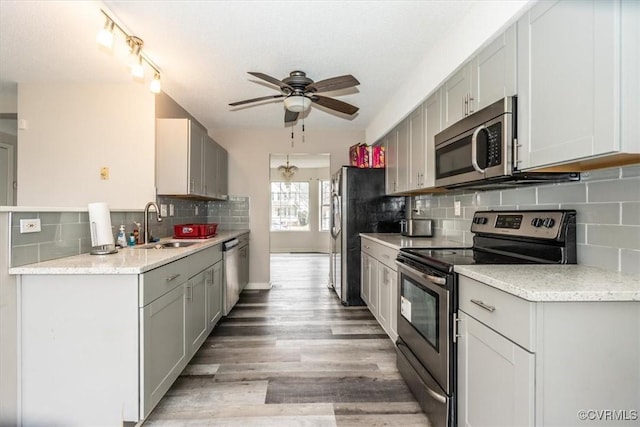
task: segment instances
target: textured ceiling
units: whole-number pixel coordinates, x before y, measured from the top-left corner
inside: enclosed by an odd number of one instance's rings
[[[144,39],[146,52],[162,70],[163,89],[210,129],[241,127],[283,128],[283,102],[267,102],[249,107],[231,109],[229,102],[279,93],[275,88],[249,75],[246,71],[259,71],[281,79],[294,69],[304,70],[314,81],[344,74],[353,74],[362,84],[355,89],[327,94],[360,107],[357,117],[349,120],[316,107],[309,111],[304,124],[317,128],[338,129],[365,129],[398,87],[408,84],[404,79],[445,31],[453,31],[456,24],[474,4],[470,1],[108,1],[16,1],[0,0],[0,91],[13,91],[17,82],[131,82],[122,60],[99,49],[94,38],[105,22],[98,9],[103,6],[131,33]]]

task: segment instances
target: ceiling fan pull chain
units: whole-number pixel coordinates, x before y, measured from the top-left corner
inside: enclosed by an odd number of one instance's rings
[[[305,141],[305,130],[304,119],[303,117],[302,124],[302,142],[304,145]]]
[[[291,146],[293,149],[294,145],[294,132],[292,127],[291,138]]]

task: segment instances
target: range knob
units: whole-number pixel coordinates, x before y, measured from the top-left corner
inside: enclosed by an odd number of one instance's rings
[[[549,217],[549,218],[544,219],[543,223],[544,227],[549,228],[553,227],[555,225],[555,221],[554,219]]]
[[[481,225],[487,224],[488,220],[486,217],[476,217],[473,219],[473,223]]]
[[[544,222],[542,218],[533,218],[531,222],[531,224],[532,226],[537,228],[542,226]]]

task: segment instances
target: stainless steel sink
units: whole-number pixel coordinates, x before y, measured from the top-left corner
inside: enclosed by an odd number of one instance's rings
[[[160,242],[152,243],[145,245],[141,246],[137,246],[134,248],[141,249],[154,249],[177,248],[182,248],[191,246],[197,243],[197,242],[172,241],[171,241],[162,243]]]

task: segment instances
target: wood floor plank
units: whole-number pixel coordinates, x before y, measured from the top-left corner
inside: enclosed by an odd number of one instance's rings
[[[397,371],[395,364],[395,347],[366,307],[343,307],[333,290],[327,288],[329,263],[327,255],[313,254],[275,254],[271,256],[272,290],[245,290],[235,307],[216,327],[181,375],[144,423],[153,426],[316,426],[320,427],[373,426],[429,426],[428,421]]]

